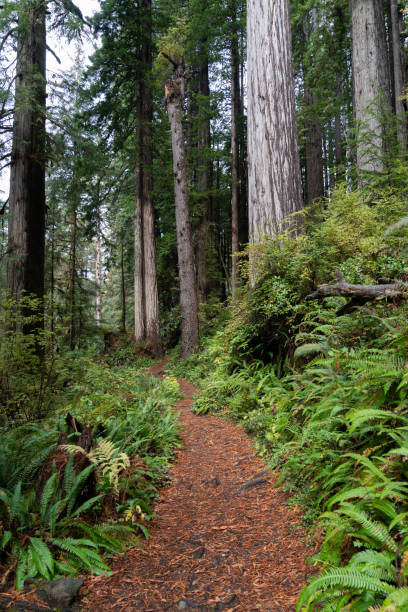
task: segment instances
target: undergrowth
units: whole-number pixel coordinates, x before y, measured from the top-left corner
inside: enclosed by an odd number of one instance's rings
[[[325,536],[320,552],[310,561],[323,569],[302,591],[297,610],[395,611],[408,609],[408,384],[407,359],[408,332],[406,299],[347,304],[345,298],[333,297],[319,301],[306,299],[319,284],[333,282],[338,269],[349,283],[371,284],[396,281],[403,287],[408,274],[406,221],[395,223],[404,216],[404,205],[391,190],[373,196],[339,189],[321,210],[312,211],[313,224],[306,217],[303,232],[296,237],[284,234],[261,245],[250,253],[249,261],[256,263],[256,270],[231,305],[228,325],[208,339],[203,351],[183,362],[170,363],[170,371],[191,379],[202,389],[194,404],[195,413],[224,412],[239,420],[254,437],[261,455],[280,471],[279,481],[301,501],[310,524]],[[249,277],[249,263],[241,267]]]
[[[124,359],[130,350],[127,342],[125,348],[119,347],[104,357],[77,351],[60,359],[56,373],[64,382],[54,394],[55,406],[41,419],[31,417],[37,412],[28,405],[29,398],[25,397],[25,411],[19,418],[8,418],[10,403],[5,408],[0,438],[0,551],[1,587],[7,587],[12,579],[19,590],[27,578],[52,578],[84,571],[96,574],[109,572],[109,556],[137,544],[141,536],[148,538],[148,523],[152,516],[152,504],[158,493],[158,488],[166,482],[169,463],[179,443],[177,417],[171,408],[180,396],[178,383],[172,376],[159,380],[142,372],[152,362],[143,357]]]

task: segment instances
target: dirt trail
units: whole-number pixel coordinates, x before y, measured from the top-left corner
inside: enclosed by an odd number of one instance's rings
[[[179,380],[185,398],[177,404],[184,430],[183,443],[172,469],[172,484],[162,491],[161,500],[155,509],[160,516],[151,527],[151,539],[140,549],[133,549],[112,563],[113,576],[88,578],[85,587],[88,592],[82,611],[174,611],[183,610],[208,611],[233,610],[239,612],[264,611],[288,612],[294,610],[298,594],[310,570],[304,560],[313,553],[306,545],[304,533],[298,527],[301,518],[299,512],[285,505],[286,495],[273,487],[273,478],[265,469],[265,464],[254,452],[250,441],[241,427],[212,416],[195,416],[191,410],[191,400],[197,389],[187,381]],[[150,369],[155,376],[162,373],[163,363]]]

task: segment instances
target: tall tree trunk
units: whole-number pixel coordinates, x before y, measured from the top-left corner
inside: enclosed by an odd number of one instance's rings
[[[199,152],[198,173],[198,187],[200,194],[198,202],[199,212],[199,221],[197,235],[197,270],[198,294],[200,303],[206,302],[209,294],[209,286],[208,271],[211,247],[210,242],[211,201],[210,196],[211,178],[208,158],[210,147],[210,136],[209,79],[208,58],[205,49],[207,43],[205,39],[202,43],[203,47],[200,54],[198,111],[198,148]]]
[[[244,28],[240,26],[240,44],[239,67],[240,78],[239,87],[239,120],[237,125],[238,129],[239,157],[239,181],[240,185],[239,194],[239,244],[247,244],[249,240],[248,198],[248,166],[247,143],[247,134],[245,113],[244,100],[245,96],[244,85],[244,72],[246,52]],[[242,9],[243,2],[240,0]]]
[[[72,213],[71,241],[70,250],[69,275],[69,349],[74,351],[76,338],[76,285],[77,263],[77,211],[75,206]]]
[[[364,180],[360,172],[381,172],[384,167],[383,155],[385,148],[385,136],[379,115],[381,111],[378,104],[382,107],[390,104],[388,69],[383,4],[383,0],[350,0],[352,27],[352,51],[354,102],[357,133],[357,167],[359,174],[360,182]]]
[[[136,342],[143,342],[145,338],[144,296],[144,285],[143,276],[144,272],[143,259],[143,225],[142,202],[142,180],[140,140],[140,125],[136,133],[136,156],[137,158],[135,170],[135,189],[134,212],[134,337]]]
[[[50,242],[50,249],[51,253],[50,262],[50,330],[53,335],[55,325],[55,230],[56,226],[55,217],[55,204],[53,204],[51,210]]]
[[[313,85],[310,81],[310,76],[304,71],[304,100],[307,118],[305,122],[305,144],[306,166],[306,200],[308,204],[312,203],[315,199],[320,198],[324,195],[323,170],[322,139],[322,129],[316,112],[317,100]],[[307,15],[307,19],[303,22],[303,29],[306,45],[308,45],[312,35],[316,33],[317,27],[317,19],[316,8],[311,8]]]
[[[315,199],[320,198],[324,195],[323,168],[322,141],[322,132],[320,124],[316,116],[315,108],[317,101],[316,96],[306,82],[304,91],[305,103],[308,113],[308,118],[305,125],[306,131],[305,145],[306,165],[306,200],[308,204],[312,203]]]
[[[95,304],[95,318],[99,326],[102,320],[102,303],[101,296],[102,274],[102,246],[101,231],[99,215],[99,210],[98,212],[97,231],[96,242],[95,272],[95,283],[96,287]]]
[[[406,136],[407,138],[405,110],[402,98],[404,91],[404,84],[402,66],[400,32],[399,9],[397,0],[390,0],[391,33],[392,35],[392,54],[393,64],[392,68],[393,72],[394,94],[394,106],[398,121],[397,128],[397,132],[398,142],[401,150],[404,150],[406,146]]]
[[[239,283],[239,270],[237,256],[235,255],[239,249],[239,215],[240,201],[239,197],[240,193],[239,176],[239,128],[238,123],[241,109],[240,90],[240,71],[238,41],[238,33],[236,4],[235,0],[232,0],[231,5],[232,30],[231,35],[231,145],[232,159],[231,163],[232,167],[231,202],[232,214],[231,228],[232,242],[232,273],[231,278],[233,295],[235,294]]]
[[[181,334],[181,357],[186,357],[199,345],[197,294],[194,266],[194,257],[192,244],[191,225],[188,201],[187,173],[185,151],[183,124],[184,76],[184,63],[183,58],[179,58],[176,69],[174,80],[166,84],[166,105],[170,123],[172,143],[176,217],[178,259],[180,286]]]
[[[45,211],[45,112],[46,90],[46,37],[45,20],[46,4],[45,0],[34,0],[29,3],[28,11],[19,22],[18,33],[15,102],[13,126],[13,140],[11,160],[8,239],[7,287],[13,296],[18,297],[23,292],[32,293],[42,299],[44,292]]]
[[[126,331],[126,291],[125,280],[124,257],[124,251],[123,238],[122,236],[121,245],[121,258],[120,262],[121,272],[121,330],[124,334]]]
[[[248,143],[249,235],[250,241],[255,244],[265,236],[272,236],[276,234],[283,219],[302,207],[302,198],[296,122],[294,86],[289,9],[289,0],[248,0]]]
[[[140,85],[140,139],[141,161],[141,185],[143,249],[143,303],[144,325],[144,338],[150,345],[156,357],[162,356],[163,350],[160,332],[157,281],[154,212],[152,200],[153,183],[152,178],[152,123],[153,111],[150,81],[152,68],[152,0],[142,0],[144,35],[142,45],[142,64],[144,68],[144,73]]]
[[[344,175],[345,168],[344,165],[346,157],[344,148],[343,121],[343,113],[342,106],[344,103],[344,97],[345,83],[348,77],[341,65],[340,65],[335,77],[336,85],[336,96],[335,133],[334,132],[335,145],[336,182]],[[345,48],[347,36],[347,20],[344,8],[340,2],[334,6],[333,11],[334,28],[336,47],[337,51]]]

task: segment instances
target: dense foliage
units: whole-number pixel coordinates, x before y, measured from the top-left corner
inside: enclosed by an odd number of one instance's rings
[[[304,506],[306,519],[325,532],[321,552],[312,560],[325,571],[305,587],[299,600],[298,609],[313,610],[318,603],[325,610],[403,610],[407,600],[408,492],[406,484],[407,430],[407,392],[406,381],[407,313],[404,300],[371,302],[344,312],[345,298],[331,297],[320,302],[307,300],[307,296],[318,283],[333,282],[335,270],[339,268],[348,282],[367,284],[396,279],[402,284],[406,281],[407,257],[404,206],[396,192],[385,190],[373,195],[339,188],[331,200],[311,212],[311,218],[304,221],[304,231],[296,237],[284,235],[260,245],[251,256],[256,258],[258,275],[248,283],[247,290],[231,305],[229,322],[208,341],[204,352],[191,358],[184,364],[173,364],[172,372],[184,373],[201,386],[202,393],[195,401],[195,412],[220,411],[232,415],[255,437],[260,453],[280,472],[279,483],[284,484]]]
[[[23,586],[26,578],[50,578],[80,571],[109,572],[108,558],[147,536],[154,500],[179,441],[177,419],[170,408],[180,394],[173,375],[158,381],[142,373],[164,349],[178,353],[183,322],[198,309],[203,350],[170,365],[172,374],[183,374],[202,388],[194,407],[198,415],[214,410],[236,418],[256,440],[260,453],[280,472],[280,480],[303,505],[307,522],[323,534],[322,549],[312,562],[324,570],[302,590],[298,610],[408,610],[407,365],[407,121],[408,11],[401,0],[286,0],[246,2],[242,0],[100,0],[96,14],[87,18],[71,0],[3,0],[0,9],[0,476],[0,587]],[[337,274],[356,284],[398,283],[399,297],[371,301],[333,297],[318,301],[308,297],[320,284],[333,282]],[[58,62],[52,36],[60,37],[62,54],[73,40],[77,46],[70,70],[45,69],[46,53]],[[184,221],[177,230],[175,207],[174,163],[183,170]],[[254,184],[273,173],[281,187],[250,198]],[[179,125],[172,127],[165,110],[177,84]],[[191,273],[187,308],[180,282],[186,259]],[[261,37],[260,16],[273,5],[276,15]],[[271,64],[276,82],[261,97],[251,85],[267,83]],[[247,47],[259,61],[259,74],[246,68]],[[246,32],[247,11],[258,9],[251,38]],[[296,185],[296,206],[285,206],[291,178]],[[261,165],[270,144],[278,162]],[[287,176],[286,149],[293,149],[295,162]],[[289,109],[297,109],[285,131],[280,123]],[[257,245],[258,226],[273,235]],[[278,93],[287,95],[284,105],[272,111]],[[173,159],[176,133],[183,155]],[[89,59],[81,42],[96,43]],[[197,324],[193,339],[187,351],[197,348]],[[301,211],[282,222],[283,212]],[[4,186],[12,169],[9,194]],[[190,249],[179,249],[183,236]]]
[[[176,416],[171,409],[179,395],[178,383],[168,376],[161,381],[141,373],[150,360],[136,357],[131,343],[118,340],[114,349],[103,360],[95,361],[94,355],[76,353],[74,365],[68,356],[60,358],[53,371],[54,383],[52,389],[43,381],[50,402],[41,404],[41,414],[37,410],[39,399],[38,389],[27,386],[25,395],[20,391],[24,383],[40,384],[37,372],[30,368],[37,357],[33,352],[33,359],[24,359],[13,344],[15,365],[19,360],[25,364],[27,376],[23,382],[19,376],[15,384],[10,361],[4,365],[2,381],[7,380],[8,397],[0,439],[0,564],[4,573],[4,582],[14,574],[16,587],[21,589],[27,578],[51,578],[80,571],[109,572],[106,557],[138,543],[140,533],[148,537],[147,523],[152,517],[152,503],[157,494],[158,486],[166,482],[168,463],[179,442]],[[20,402],[20,421],[10,428],[9,410],[15,409],[16,397]],[[29,348],[29,334],[23,349]],[[6,367],[11,368],[10,375],[6,378]]]

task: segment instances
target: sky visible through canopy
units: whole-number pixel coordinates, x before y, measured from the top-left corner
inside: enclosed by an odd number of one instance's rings
[[[94,42],[89,35],[90,33],[89,28],[86,28],[82,40],[82,44],[76,41],[69,44],[67,40],[52,33],[48,34],[47,41],[48,45],[58,57],[62,63],[60,65],[51,52],[47,52],[47,71],[48,79],[52,79],[57,78],[61,75],[70,70],[74,63],[79,45],[86,62],[94,49]],[[93,15],[100,8],[99,0],[73,0],[81,11],[85,19]],[[0,202],[8,197],[9,189],[9,168],[5,168],[0,177]]]

